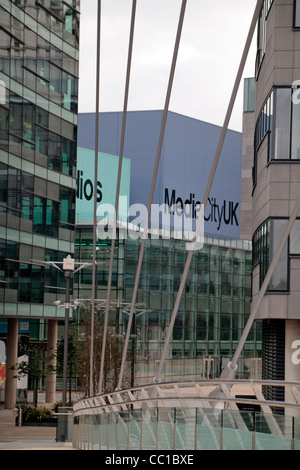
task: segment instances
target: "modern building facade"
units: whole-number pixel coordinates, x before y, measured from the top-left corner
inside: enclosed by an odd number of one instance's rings
[[[252,253],[250,240],[240,240],[242,211],[241,207],[242,139],[240,133],[229,131],[205,216],[205,243],[202,249],[195,252],[187,283],[175,324],[162,379],[166,381],[171,380],[217,377],[235,352],[250,312]],[[187,251],[185,240],[174,237],[155,237],[149,235],[144,256],[137,300],[137,304],[143,304],[147,312],[137,317],[132,330],[135,340],[135,385],[151,383],[160,357],[185,263]],[[154,200],[155,205],[181,203],[195,205],[203,196],[221,129],[217,126],[169,112]],[[130,207],[134,208],[147,205],[162,114],[161,110],[128,112],[124,153],[123,195],[130,197]],[[117,239],[112,282],[111,300],[117,299],[128,305],[131,301],[141,240],[139,236],[132,236],[129,231]],[[118,152],[122,117],[122,113],[100,113],[99,149],[107,155],[100,155],[98,179],[104,194],[108,185],[115,185],[116,177],[108,179],[104,157],[114,159]],[[82,263],[92,259],[93,234],[92,221],[85,218],[89,212],[87,199],[82,196],[84,191],[79,191],[80,202],[76,210],[76,231],[75,258]],[[239,362],[239,377],[260,378],[261,335],[260,324],[255,324]],[[94,157],[92,133],[94,118],[92,114],[80,114],[78,133],[78,171],[81,171],[81,154],[86,168],[88,157],[90,167],[94,168]],[[111,240],[107,237],[98,239],[97,298],[106,300]],[[74,282],[74,296],[83,299],[91,298],[92,270],[85,269],[76,276]],[[77,186],[79,190],[87,183],[86,194],[90,195],[87,168]],[[119,332],[126,332],[127,313],[119,315]],[[125,183],[130,178],[129,192]],[[110,313],[115,319],[115,312]]]
[[[202,200],[221,132],[221,127],[169,111],[167,120],[154,195],[153,204],[160,206],[164,204],[169,207],[173,204],[191,205],[191,219],[195,222],[198,207]],[[241,167],[242,133],[229,130],[227,134],[206,210],[204,232],[218,237],[240,239]],[[124,156],[130,160],[131,183],[130,188],[130,205],[141,204],[147,207],[158,143],[163,113],[162,109],[153,111],[135,111],[127,113],[124,149]],[[111,155],[119,155],[122,124],[122,112],[99,113],[99,151]],[[80,113],[78,117],[78,147],[85,149],[94,150],[94,127],[95,118],[93,113]]]
[[[243,120],[242,132],[243,136],[242,151],[241,191],[241,229],[240,238],[244,240],[252,240],[252,192],[253,186],[252,179],[253,157],[253,147],[255,124],[255,78],[248,78],[244,80],[244,97]]]
[[[27,319],[31,323],[37,320],[48,326],[44,338],[48,338],[48,348],[53,349],[56,345],[58,321],[65,313],[54,308],[53,301],[64,297],[65,281],[60,272],[51,266],[43,267],[45,261],[61,261],[69,254],[74,254],[77,130],[77,114],[79,39],[79,0],[12,1],[2,0],[0,8],[0,205],[1,286],[0,317],[7,320],[7,339],[6,343],[7,369],[5,398],[8,407],[15,402],[16,382],[13,371],[9,372],[9,367],[16,364],[18,339],[18,319]],[[46,386],[49,402],[54,401],[55,383],[50,381]]]
[[[253,240],[253,305],[257,299],[258,293],[277,248],[296,201],[300,194],[299,137],[300,113],[298,88],[300,75],[300,2],[296,0],[264,1],[259,22],[258,33],[258,45],[256,65],[256,93],[253,176],[253,218],[252,222]],[[299,347],[300,342],[299,283],[300,255],[299,244],[300,222],[297,218],[259,309],[257,318],[262,324],[262,352],[263,378],[291,381],[300,381]],[[267,397],[279,400],[288,400],[282,389],[269,387],[265,391]]]
[[[195,252],[174,328],[162,376],[163,381],[218,377],[235,352],[250,312],[252,255],[251,243],[244,241],[207,238],[202,249]],[[131,331],[135,344],[134,385],[151,383],[158,366],[187,254],[185,241],[169,239],[153,239],[149,237],[146,246],[136,303],[147,313],[137,315]],[[141,241],[128,238],[116,241],[111,293],[112,306],[116,299],[120,301],[118,330],[121,335],[126,333],[128,317],[128,306],[131,302]],[[240,360],[238,374],[239,378],[260,378],[261,335],[260,324],[256,324],[251,332]],[[98,240],[98,270],[97,299],[106,302],[111,240]],[[76,227],[75,258],[87,263],[92,255],[93,238],[91,229],[87,227]],[[74,277],[74,297],[82,299],[91,299],[92,272],[86,269]],[[110,320],[115,326],[116,308],[112,307],[110,314]],[[131,345],[127,359],[130,365]]]

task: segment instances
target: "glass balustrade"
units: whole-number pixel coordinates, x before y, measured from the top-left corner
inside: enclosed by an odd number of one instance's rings
[[[235,411],[201,408],[160,408],[154,407],[152,408],[88,415],[84,414],[75,418],[73,429],[73,444],[77,449],[92,450],[253,450],[300,450],[300,418],[249,411]]]

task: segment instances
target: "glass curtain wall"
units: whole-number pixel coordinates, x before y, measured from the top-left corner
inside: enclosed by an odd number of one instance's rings
[[[76,165],[79,23],[79,0],[43,0],[38,2],[34,0],[6,1],[0,4],[0,184],[1,266],[1,313],[43,316],[46,311],[49,316],[57,315],[52,302],[64,296],[65,281],[53,269],[44,268],[33,261],[60,261],[69,254],[73,254],[75,237],[75,187]]]
[[[164,370],[164,377],[171,379],[198,377],[207,373],[212,377],[217,376],[232,356],[237,346],[250,312],[252,256],[251,251],[207,244],[201,250],[195,252],[176,320]],[[136,377],[147,382],[158,364],[169,324],[186,259],[185,243],[179,240],[149,239],[146,244],[139,286],[137,302],[146,312],[139,315],[134,323],[132,334],[136,335],[135,348],[135,369]],[[131,303],[140,246],[140,240],[128,240],[118,240],[115,256],[113,277],[112,298],[122,299],[126,303]],[[110,242],[106,239],[104,243],[98,242],[98,259],[103,263],[98,269],[97,298],[106,299],[106,288],[109,268]],[[260,357],[260,327],[258,323],[251,331],[239,373],[243,376],[250,373],[250,358]],[[76,228],[76,258],[82,262],[92,259],[92,230],[87,228]],[[74,295],[80,298],[90,298],[92,277],[88,270],[83,271],[76,277]],[[121,329],[125,334],[128,320],[127,315],[123,314]]]

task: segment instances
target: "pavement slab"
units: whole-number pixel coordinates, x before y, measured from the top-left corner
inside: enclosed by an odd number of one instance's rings
[[[16,412],[12,410],[0,409],[0,450],[76,450],[70,442],[56,442],[56,427],[36,426],[16,426],[15,424]]]

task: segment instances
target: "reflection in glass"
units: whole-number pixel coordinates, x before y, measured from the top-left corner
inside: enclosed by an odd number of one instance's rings
[[[291,230],[290,237],[290,254],[293,255],[300,255],[300,220],[296,220]]]
[[[294,15],[294,27],[296,28],[300,28],[300,1],[298,0],[294,0],[295,4]]]
[[[274,159],[288,159],[290,155],[290,133],[291,111],[291,91],[290,87],[285,89],[276,89],[275,114],[275,119],[274,142]]]
[[[288,244],[286,243],[278,262],[270,282],[269,286],[269,290],[276,291],[288,291]],[[275,220],[271,220],[270,241],[270,262],[271,262],[275,254],[280,242],[285,229],[287,225],[287,221],[285,220],[273,219]]]
[[[291,155],[291,159],[294,159],[299,160],[300,158],[300,131],[299,133],[300,125],[300,104],[294,104],[293,107],[292,112],[293,110],[292,117],[292,130]]]

